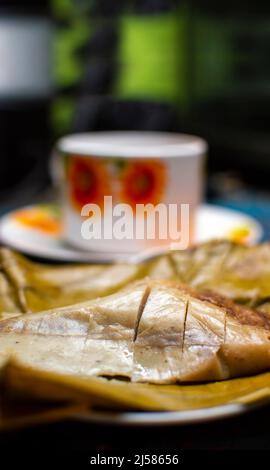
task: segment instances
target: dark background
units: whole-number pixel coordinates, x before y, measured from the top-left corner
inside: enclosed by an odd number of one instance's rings
[[[228,199],[229,192],[237,190],[237,198],[244,186],[267,190],[270,171],[270,137],[269,133],[270,113],[270,3],[261,1],[252,5],[242,0],[231,1],[181,0],[139,0],[135,1],[87,0],[0,0],[0,32],[14,21],[19,21],[21,28],[29,29],[29,20],[32,25],[46,24],[48,40],[26,60],[28,52],[11,41],[4,46],[6,55],[15,58],[17,69],[9,69],[0,54],[0,137],[0,204],[3,210],[34,200],[49,183],[48,160],[51,147],[57,138],[65,133],[97,130],[128,129],[158,130],[195,133],[207,139],[210,145],[208,168],[209,173],[208,196],[214,200]],[[48,85],[40,89],[20,89],[20,71],[25,70],[30,82],[37,70],[35,53],[49,65],[41,75]],[[18,74],[18,84],[13,88],[1,83],[2,73],[11,74],[10,80]],[[39,25],[32,38],[33,43],[38,43],[40,30]]]
[[[221,464],[243,466],[248,464],[253,466],[261,463],[261,458],[267,459],[268,455],[258,453],[268,451],[270,434],[269,429],[270,409],[264,407],[238,417],[220,420],[213,422],[186,426],[150,427],[124,427],[100,425],[70,420],[53,424],[2,433],[0,437],[1,455],[2,462],[7,455],[9,462],[24,463],[37,465],[59,463],[73,464],[78,468],[88,464],[90,457],[96,454],[113,456],[117,455],[122,456],[138,454],[179,454],[179,465],[174,468],[192,468],[192,463],[209,468],[218,468]],[[131,464],[130,468],[139,468]],[[263,465],[267,465],[266,459]]]

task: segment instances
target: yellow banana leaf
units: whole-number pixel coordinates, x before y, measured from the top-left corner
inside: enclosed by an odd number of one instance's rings
[[[145,266],[120,263],[111,265],[89,265],[53,266],[34,263],[6,248],[1,248],[0,253],[0,313],[8,314],[34,312],[69,305],[112,293],[135,279],[143,277],[145,272]]]
[[[200,290],[209,289],[230,298],[234,301],[270,313],[270,244],[266,243],[252,247],[246,246],[225,241],[217,241],[203,244],[196,247],[183,251],[170,252],[161,256],[154,260],[137,265],[125,263],[120,263],[108,265],[62,265],[56,266],[34,263],[6,248],[0,249],[0,313],[9,314],[17,313],[34,312],[73,304],[115,292],[132,281],[147,276],[152,279],[158,279],[179,280]]]
[[[162,385],[140,384],[116,380],[109,380],[102,378],[85,378],[43,371],[26,366],[17,360],[10,360],[5,372],[5,382],[7,389],[22,396],[31,396],[40,399],[45,399],[84,403],[88,403],[91,407],[118,410],[178,411],[199,409],[233,403],[252,404],[262,401],[270,401],[270,373],[265,373],[250,377],[240,378],[211,383],[191,385]]]

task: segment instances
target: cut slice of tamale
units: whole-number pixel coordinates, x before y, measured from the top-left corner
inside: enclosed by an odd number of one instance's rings
[[[213,305],[212,303],[203,301],[190,295],[188,302],[185,324],[185,329],[183,341],[181,369],[179,380],[189,382],[211,380],[221,380],[228,377],[227,371],[219,355],[219,351],[224,343],[225,335],[226,311],[218,306]]]
[[[209,301],[213,304],[222,307],[226,313],[225,324],[224,341],[220,350],[220,354],[227,369],[228,376],[235,376],[256,373],[258,370],[258,363],[264,369],[268,369],[269,357],[269,347],[265,347],[270,339],[269,318],[263,312],[259,312],[236,304],[227,299],[220,296],[214,293],[208,293],[200,294],[200,297]]]
[[[159,383],[172,383],[177,381],[181,359],[181,353],[183,340],[186,311],[188,300],[187,296],[181,291],[177,287],[173,287],[159,283],[153,283],[151,291],[139,321],[135,339],[132,380],[135,381]]]
[[[80,376],[96,376],[125,377],[133,381],[159,383],[192,382],[220,380],[235,376],[248,375],[270,369],[270,321],[264,314],[236,305],[229,301],[211,293],[199,294],[195,291],[178,283],[145,279],[109,296],[72,306],[39,313],[22,315],[16,318],[0,321],[0,360],[3,366],[8,363],[12,356],[27,366],[41,370]]]
[[[92,310],[93,314],[89,317],[89,322],[87,336],[84,342],[81,360],[82,362],[80,374],[93,375],[114,376],[131,377],[133,364],[133,344],[136,325],[138,316],[143,308],[147,298],[149,288],[146,282],[140,282],[135,285],[116,294],[100,299],[92,303]]]
[[[175,289],[161,286],[152,289],[140,322],[134,349],[134,370],[132,379],[138,381],[160,383],[209,381],[227,379],[228,377],[248,374],[245,367],[250,367],[250,373],[269,368],[270,351],[269,332],[270,322],[264,315],[236,305],[225,299],[213,294],[199,294],[187,287],[179,286]],[[167,300],[162,303],[162,290],[167,293],[163,297]],[[174,290],[177,294],[172,296]],[[238,336],[234,337],[237,330]],[[243,332],[241,343],[241,331]]]
[[[2,321],[0,337],[4,340],[0,346],[0,358],[4,361],[10,352],[22,357],[28,362],[49,370],[60,370],[70,373],[85,375],[99,375],[130,376],[132,371],[133,343],[134,334],[138,313],[143,305],[145,294],[149,286],[144,282],[140,282],[130,288],[124,289],[120,292],[101,299],[42,313],[24,315],[9,321]],[[5,342],[7,349],[3,348]]]

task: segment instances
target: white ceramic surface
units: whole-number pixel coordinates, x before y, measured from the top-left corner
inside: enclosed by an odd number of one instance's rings
[[[61,199],[63,218],[63,238],[76,248],[88,251],[92,249],[103,252],[122,251],[133,253],[139,250],[147,249],[153,242],[142,239],[126,238],[122,239],[114,234],[89,240],[82,236],[81,230],[82,226],[81,209],[87,203],[92,203],[102,207],[104,196],[113,196],[113,207],[117,204],[128,204],[131,211],[135,211],[135,204],[189,204],[191,220],[194,212],[202,200],[204,171],[203,167],[207,146],[206,142],[198,137],[184,134],[178,134],[154,132],[124,132],[116,131],[71,135],[60,139],[55,148],[52,167],[54,178],[61,190]],[[105,210],[101,217],[104,222],[104,227],[112,218],[110,214],[106,219]],[[87,193],[96,183],[99,189],[90,196]],[[129,227],[134,223],[134,213],[129,215]],[[138,217],[135,224],[144,224],[144,217]],[[156,240],[155,245],[164,244]],[[132,191],[133,186],[137,188]],[[77,189],[83,187],[88,189]],[[145,185],[147,189],[142,189]]]
[[[169,426],[194,424],[228,418],[245,412],[255,407],[235,403],[237,404],[229,404],[222,406],[193,410],[170,412],[121,412],[117,413],[105,412],[96,412],[82,413],[74,416],[74,419],[91,423],[106,424],[120,426]]]
[[[0,225],[0,241],[5,244],[13,248],[26,254],[49,260],[73,262],[109,262],[121,260],[129,260],[131,257],[128,253],[109,252],[105,253],[93,251],[89,252],[83,252],[67,245],[59,235],[52,236],[51,234],[43,233],[36,229],[25,227],[16,221],[13,217],[14,213],[10,213],[1,218]],[[254,219],[239,212],[211,205],[202,205],[197,211],[195,229],[195,242],[199,242],[209,240],[216,238],[227,238],[231,230],[243,227],[248,227],[250,233],[247,242],[253,244],[260,241],[263,233],[261,225]],[[143,259],[148,256],[148,253],[141,252],[132,256],[133,261]]]

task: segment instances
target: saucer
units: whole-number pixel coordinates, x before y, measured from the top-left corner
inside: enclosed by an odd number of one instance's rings
[[[38,204],[24,207],[9,213],[0,219],[0,242],[25,254],[47,260],[66,262],[97,263],[107,263],[115,261],[127,261],[132,257],[130,253],[86,251],[81,251],[67,244],[64,240],[61,233],[61,219],[60,208],[55,204]],[[195,230],[194,243],[202,242],[221,238],[251,244],[259,242],[263,234],[263,230],[260,224],[254,219],[240,212],[217,206],[204,204],[199,207],[195,216]]]

